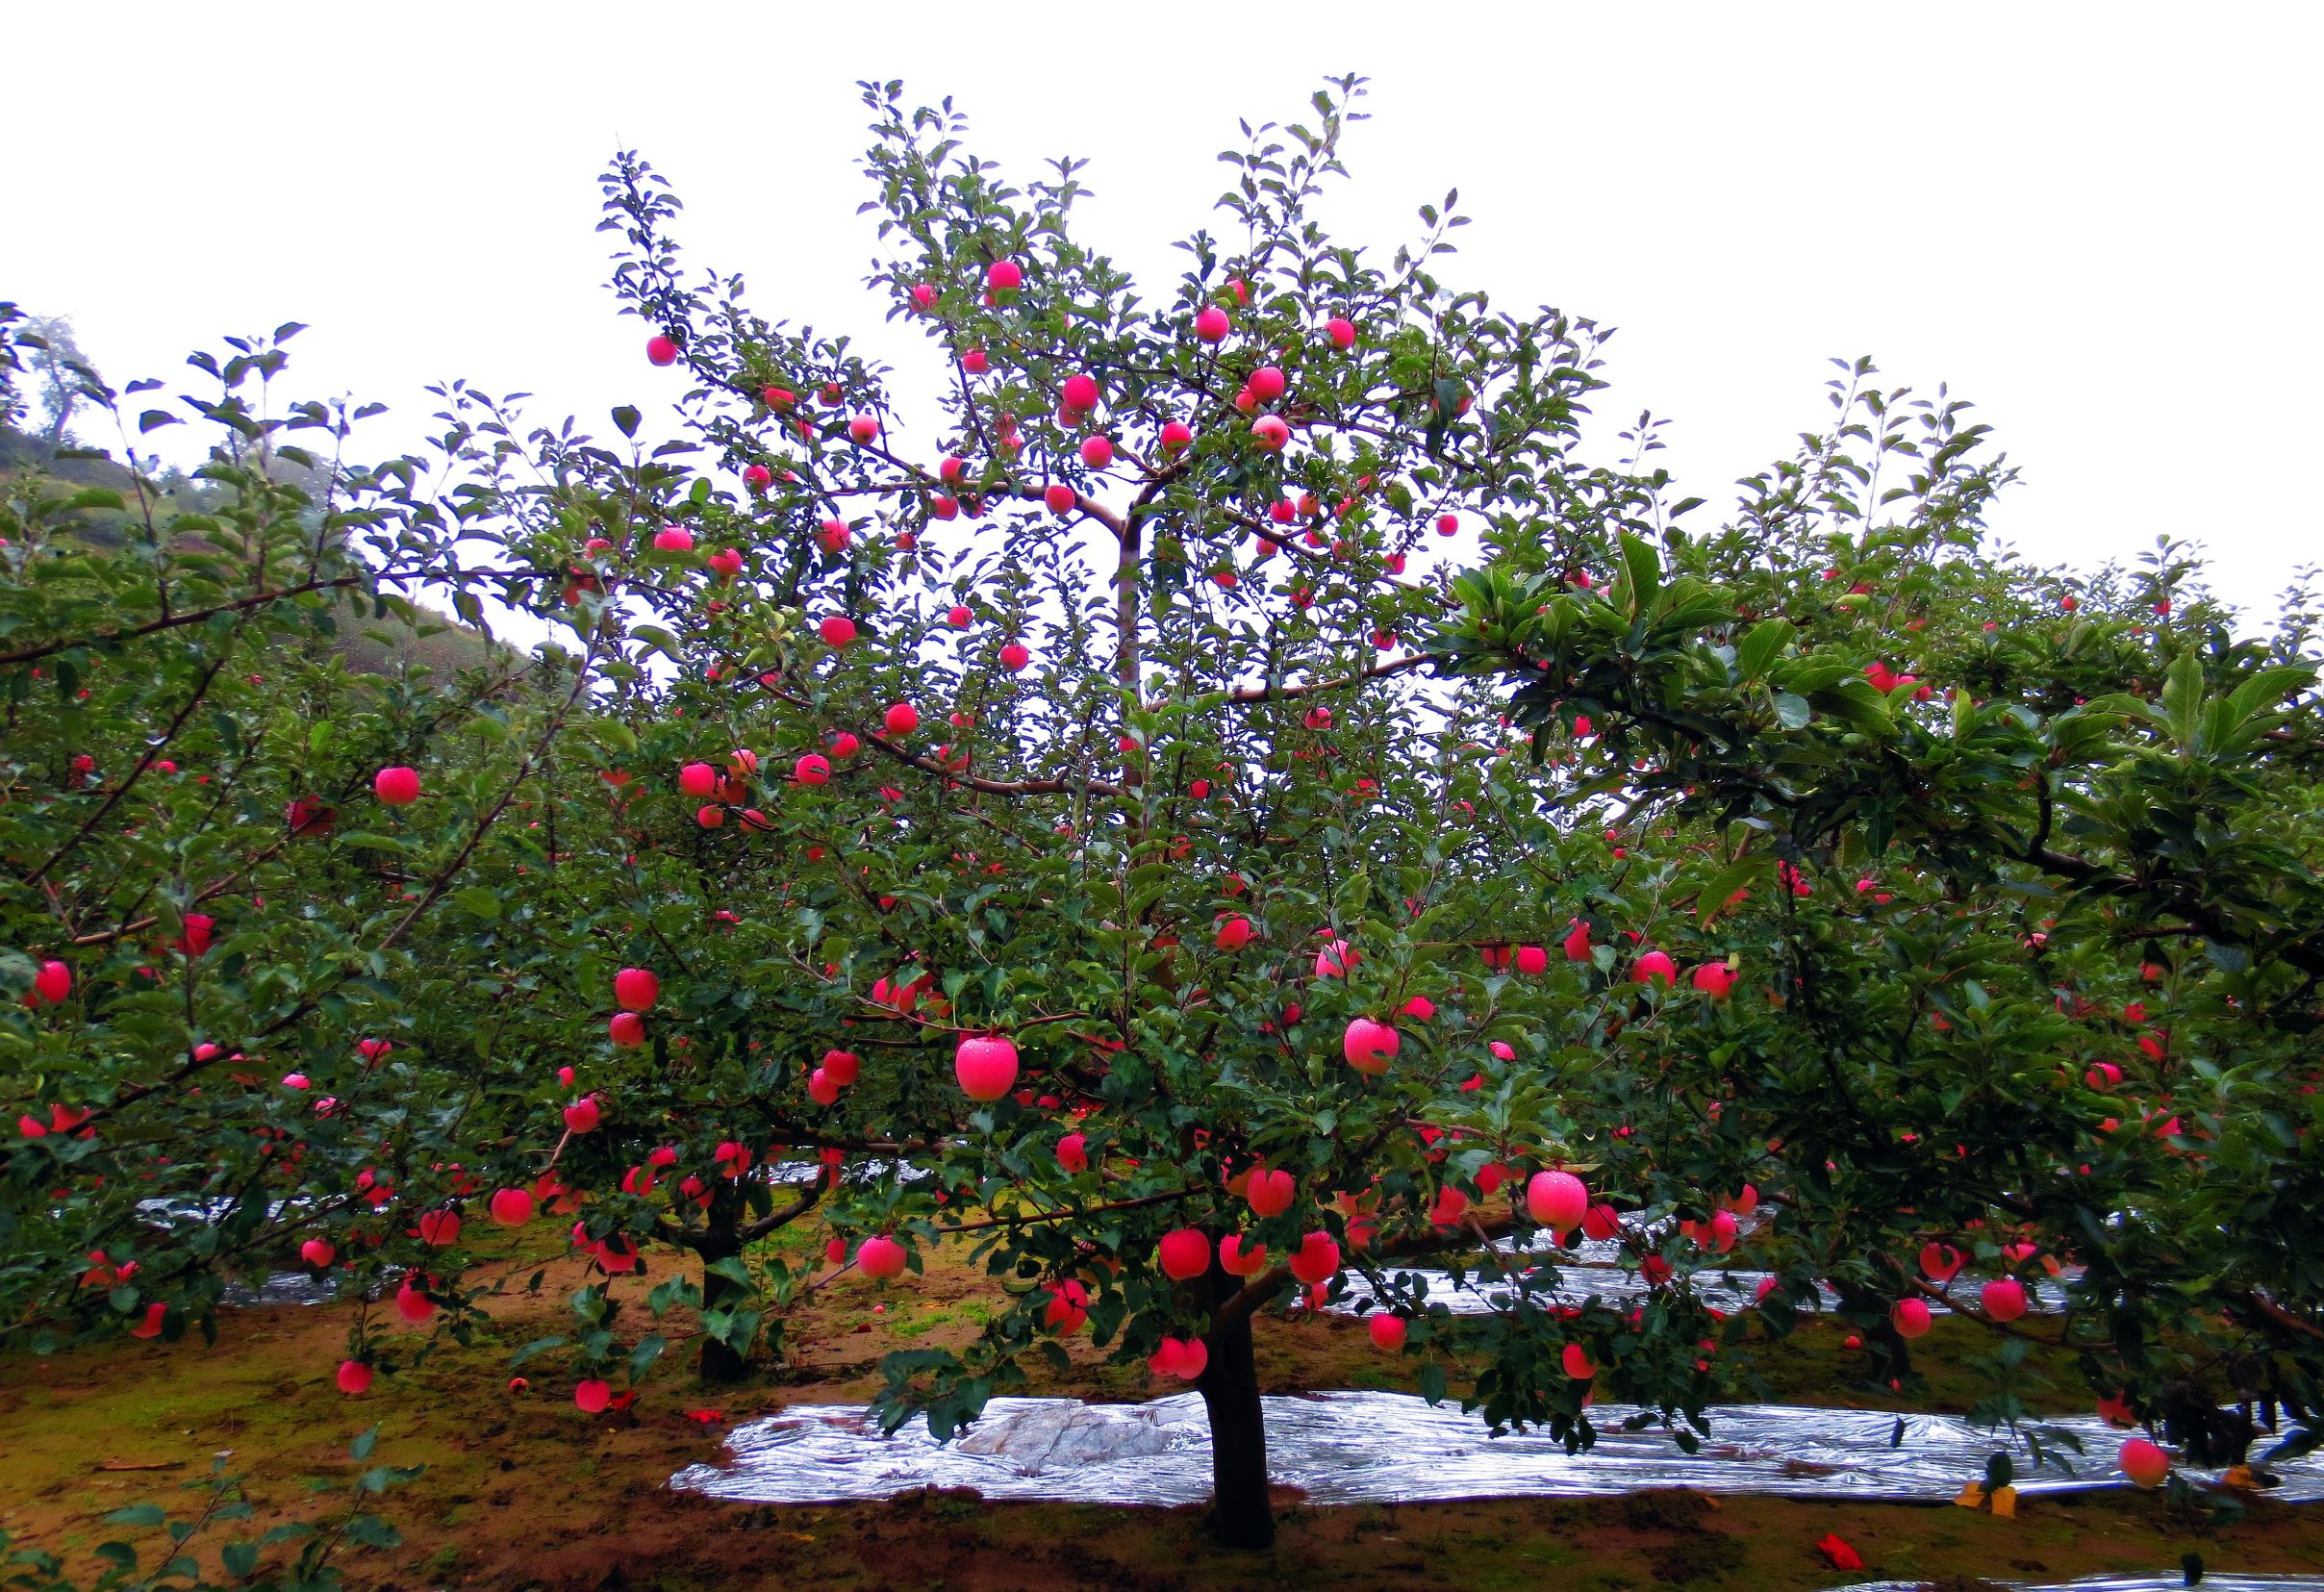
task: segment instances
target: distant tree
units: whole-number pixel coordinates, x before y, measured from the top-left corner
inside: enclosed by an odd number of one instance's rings
[[[40,379],[39,401],[43,417],[40,436],[52,448],[67,444],[69,420],[82,399],[102,383],[78,345],[69,316],[31,317],[26,321],[26,331],[18,334],[15,341],[34,352],[30,367]]]

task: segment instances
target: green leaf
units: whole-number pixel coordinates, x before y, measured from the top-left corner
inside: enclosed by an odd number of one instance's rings
[[[158,1504],[143,1503],[117,1509],[103,1517],[106,1524],[150,1528],[162,1526],[165,1519],[165,1512]]]
[[[1748,685],[1762,676],[1788,644],[1796,629],[1787,619],[1772,619],[1758,623],[1737,644],[1735,666],[1738,680]]]
[[[635,439],[641,420],[640,411],[634,407],[624,405],[615,407],[611,412],[611,417],[625,438]]]
[[[485,886],[470,886],[454,893],[451,898],[454,904],[475,917],[487,920],[496,920],[502,916],[502,903],[496,892]]]
[[[1779,724],[1787,729],[1801,729],[1811,720],[1812,709],[1809,701],[1788,692],[1777,692],[1774,696],[1774,704]]]
[[[352,1440],[349,1449],[350,1456],[358,1463],[369,1458],[375,1447],[380,1428],[376,1423]]]

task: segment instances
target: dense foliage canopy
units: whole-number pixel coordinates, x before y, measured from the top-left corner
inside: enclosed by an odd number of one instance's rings
[[[780,1350],[784,1307],[844,1267],[908,1273],[935,1243],[976,1245],[998,1305],[974,1351],[892,1353],[883,1412],[953,1431],[1076,1333],[1202,1390],[1214,1422],[1222,1535],[1268,1533],[1251,1321],[1357,1296],[1420,1389],[1587,1444],[1594,1398],[1692,1437],[1826,1284],[1900,1379],[1932,1297],[1995,1328],[1996,1424],[2031,1413],[2006,1343],[2033,1333],[2078,1348],[2093,1394],[2206,1454],[2242,1449],[2260,1418],[2313,1419],[2324,1367],[2324,1108],[2315,1093],[2324,926],[2314,631],[2296,603],[2269,641],[2241,641],[2181,547],[2078,578],[2026,567],[1992,546],[1982,515],[2011,476],[1957,399],[1881,389],[1867,362],[1840,367],[1831,418],[1715,528],[1650,465],[1650,426],[1592,462],[1599,329],[1554,310],[1515,316],[1440,281],[1454,196],[1385,265],[1326,237],[1309,213],[1354,113],[1352,79],[1317,95],[1308,126],[1250,128],[1224,205],[1236,237],[1188,239],[1186,273],[1156,301],[1070,235],[1076,165],[1017,190],[963,149],[961,118],[868,86],[881,251],[867,284],[942,369],[934,421],[908,429],[893,371],[747,308],[741,278],[683,269],[669,186],[629,153],[604,178],[617,289],[684,427],[675,441],[528,429],[505,402],[448,385],[431,455],[350,464],[361,410],[270,401],[294,326],[194,361],[216,391],[149,410],[91,380],[88,399],[144,432],[188,420],[218,429],[201,500],[10,477],[1,513],[0,1094],[20,1120],[0,1175],[0,1331],[215,1331],[230,1278],[292,1257],[373,1297],[341,1375],[351,1392],[426,1351],[386,1320],[467,1330],[465,1224],[556,1218],[595,1259],[562,1356],[591,1410],[648,1377],[667,1341],[618,1313],[698,1320],[705,1376]],[[560,644],[457,673],[354,674],[329,643],[434,594],[475,623],[504,604],[555,626]],[[1556,1250],[1585,1230],[1651,1282],[1643,1302],[1561,1300]],[[1713,1311],[1691,1279],[1743,1257],[1778,1277],[1748,1313]],[[806,1271],[752,1245],[795,1222],[827,1229],[827,1263]],[[1426,1257],[1492,1301],[1459,1314],[1408,1263]],[[2066,1311],[2026,1314],[2027,1287],[2057,1279]]]

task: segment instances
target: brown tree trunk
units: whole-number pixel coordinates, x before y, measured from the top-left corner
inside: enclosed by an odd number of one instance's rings
[[[1224,1547],[1255,1550],[1271,1549],[1275,1540],[1275,1525],[1270,1499],[1265,1427],[1254,1358],[1250,1319],[1248,1315],[1213,1330],[1206,1339],[1207,1365],[1196,1384],[1205,1402],[1213,1453],[1214,1499],[1208,1525],[1214,1539]],[[1243,1280],[1225,1272],[1215,1261],[1207,1281],[1213,1306],[1236,1296]]]
[[[743,1248],[739,1230],[739,1212],[729,1208],[726,1199],[719,1200],[694,1247],[703,1262],[702,1305],[704,1311],[728,1308],[741,1301],[746,1292],[739,1284],[708,1269],[713,1262],[740,1255]],[[741,1381],[748,1371],[746,1357],[706,1332],[701,1340],[697,1370],[703,1382],[731,1383]]]

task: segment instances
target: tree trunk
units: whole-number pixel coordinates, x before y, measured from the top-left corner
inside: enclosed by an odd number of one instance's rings
[[[702,1283],[702,1305],[704,1312],[730,1307],[740,1301],[746,1291],[730,1279],[709,1270],[711,1263],[739,1255],[743,1249],[738,1228],[739,1212],[715,1206],[695,1247],[705,1265]],[[701,1340],[697,1373],[706,1383],[733,1383],[745,1378],[748,1361],[725,1343],[706,1333]]]
[[[1265,1427],[1253,1354],[1251,1322],[1248,1315],[1228,1326],[1215,1328],[1205,1340],[1208,1361],[1196,1385],[1205,1402],[1213,1452],[1214,1499],[1208,1526],[1215,1541],[1227,1548],[1264,1550],[1275,1545],[1275,1525],[1270,1500]],[[1214,1262],[1208,1280],[1214,1307],[1238,1293],[1242,1280],[1227,1274]]]

